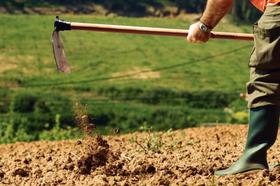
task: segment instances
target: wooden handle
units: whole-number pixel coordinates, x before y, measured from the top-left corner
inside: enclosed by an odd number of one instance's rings
[[[107,32],[121,33],[138,34],[155,35],[166,36],[187,37],[188,33],[188,30],[180,29],[157,28],[147,27],[126,26],[114,25],[100,24],[96,24],[80,23],[72,22],[71,25],[71,29],[74,30],[84,30],[88,31]],[[254,39],[252,34],[237,33],[221,32],[211,32],[211,38],[220,39],[240,40],[251,41]]]

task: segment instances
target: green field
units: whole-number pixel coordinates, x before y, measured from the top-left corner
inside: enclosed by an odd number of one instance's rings
[[[189,44],[182,38],[132,35],[108,33],[97,33],[81,31],[63,32],[62,36],[67,56],[72,68],[72,74],[61,74],[56,71],[51,45],[51,36],[53,29],[54,16],[24,15],[0,15],[0,96],[0,123],[17,123],[10,118],[17,117],[20,124],[23,117],[29,123],[38,121],[34,130],[51,129],[55,124],[55,115],[61,115],[61,123],[66,126],[73,125],[73,119],[66,120],[71,116],[71,111],[58,109],[62,105],[66,105],[60,98],[66,98],[70,101],[76,100],[87,106],[89,114],[93,117],[95,123],[108,131],[112,128],[121,128],[123,132],[136,130],[142,125],[147,123],[162,131],[169,128],[181,128],[209,122],[225,122],[234,121],[227,118],[224,108],[229,106],[234,112],[241,111],[246,111],[245,103],[239,100],[239,93],[245,92],[245,84],[248,78],[248,60],[252,44],[251,42],[237,41],[213,40],[204,45]],[[67,15],[62,18],[70,21],[126,25],[147,26],[169,28],[187,28],[192,21],[188,19],[103,17]],[[238,26],[231,24],[225,20],[215,31],[250,32],[251,27],[246,25]],[[34,99],[28,112],[25,108],[15,109],[16,99],[22,94],[33,95]],[[46,114],[39,104],[38,99],[46,105],[51,102],[57,105],[48,108],[52,118],[48,120],[30,120],[29,115],[40,114]],[[34,139],[38,139],[38,135]]]

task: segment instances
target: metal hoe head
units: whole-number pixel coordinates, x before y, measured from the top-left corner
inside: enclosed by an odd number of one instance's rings
[[[66,73],[70,73],[71,71],[71,69],[68,63],[65,52],[64,48],[63,43],[60,37],[59,26],[55,25],[55,30],[52,35],[52,43],[54,56],[56,64],[58,71]],[[58,20],[58,16],[55,23],[56,24],[59,19]]]
[[[56,64],[58,71],[66,73],[70,73],[71,71],[70,67],[67,60],[64,48],[63,43],[60,37],[59,31],[54,31],[52,35],[52,43],[54,56]]]

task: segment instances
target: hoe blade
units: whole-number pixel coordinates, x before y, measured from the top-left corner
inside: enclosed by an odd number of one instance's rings
[[[64,49],[63,43],[60,37],[59,32],[60,31],[54,31],[52,35],[52,43],[54,56],[58,71],[66,73],[70,73],[71,71],[70,67],[67,61]]]

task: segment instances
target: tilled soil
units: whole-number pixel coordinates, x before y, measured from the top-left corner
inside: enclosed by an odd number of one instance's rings
[[[187,129],[178,131],[172,131],[154,134],[148,133],[136,133],[120,136],[98,137],[88,137],[84,139],[75,141],[45,142],[20,143],[5,145],[0,145],[0,185],[95,185],[280,185],[280,169],[275,168],[273,171],[263,170],[239,175],[222,177],[212,175],[216,169],[224,168],[230,165],[236,160],[242,152],[246,136],[247,126],[237,125],[228,126],[226,125],[219,126]],[[280,162],[280,145],[278,141],[269,152],[268,158],[270,163],[275,163]]]

